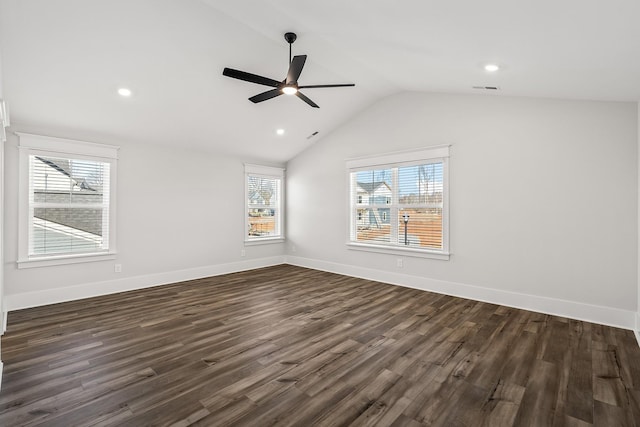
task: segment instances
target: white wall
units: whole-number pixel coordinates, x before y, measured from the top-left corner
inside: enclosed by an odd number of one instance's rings
[[[6,152],[5,271],[6,301],[9,309],[14,309],[211,275],[283,262],[284,244],[278,244],[244,247],[244,171],[243,160],[214,154],[135,144],[87,135],[82,136],[29,129],[19,129],[23,131],[120,146],[118,166],[117,201],[117,259],[113,261],[95,262],[61,266],[18,269],[16,263],[17,256],[18,140],[14,134],[8,139]],[[122,273],[114,273],[114,263],[122,264]],[[241,257],[241,249],[246,249],[246,257]]]
[[[0,139],[0,336],[4,335],[5,323],[4,292],[4,284],[3,261],[3,244],[4,232],[3,227],[4,205],[4,184],[3,180],[4,172],[4,143]],[[2,64],[1,51],[0,53],[0,99],[3,99],[3,91]],[[2,383],[2,376],[3,366],[1,350],[1,339],[0,342],[0,388]]]
[[[567,101],[542,99],[411,93],[402,93],[383,99],[288,163],[288,249],[292,263],[340,272],[578,318],[632,327],[638,304],[637,274],[638,182],[637,104],[633,103]],[[396,256],[348,250],[345,244],[347,237],[347,195],[345,159],[442,144],[451,144],[450,174],[451,186],[451,260],[445,261],[404,257],[404,268],[396,268]]]

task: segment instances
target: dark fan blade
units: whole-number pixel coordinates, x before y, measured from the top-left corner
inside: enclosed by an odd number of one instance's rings
[[[286,84],[291,84],[297,82],[300,75],[304,66],[307,56],[305,55],[299,55],[294,57],[291,63],[288,72],[286,80]]]
[[[282,92],[278,89],[272,89],[249,98],[249,100],[255,103],[257,103],[282,95]]]
[[[352,87],[356,85],[354,84],[331,84],[327,85],[311,85],[299,86],[299,89],[310,88],[321,88],[340,87]]]
[[[305,102],[311,106],[315,108],[319,108],[319,106],[314,102],[310,99],[300,92],[299,91],[294,94],[297,96]]]
[[[223,75],[233,78],[253,83],[274,87],[277,87],[282,83],[275,80],[265,77],[229,68],[224,68]]]

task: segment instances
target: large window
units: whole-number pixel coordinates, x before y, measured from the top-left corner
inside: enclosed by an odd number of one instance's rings
[[[278,168],[245,164],[245,204],[246,224],[245,241],[254,243],[278,241],[284,239],[283,222],[283,191],[284,169]]]
[[[21,170],[20,191],[20,254],[18,262],[21,267],[93,260],[115,254],[115,239],[114,190],[117,147],[19,133]]]
[[[355,159],[347,162],[350,186],[350,211],[349,244],[351,248],[429,257],[447,259],[449,255],[448,232],[448,167],[449,147],[445,146],[368,158]]]

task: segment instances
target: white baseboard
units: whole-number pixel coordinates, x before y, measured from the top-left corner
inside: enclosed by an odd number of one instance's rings
[[[637,331],[636,322],[637,312],[558,299],[518,293],[454,282],[439,280],[423,277],[355,266],[331,262],[292,256],[287,256],[285,260],[288,264],[378,281],[406,287],[428,291],[527,310],[585,321]]]
[[[3,363],[4,362],[0,361],[0,391],[2,387],[3,366]]]
[[[16,310],[63,302],[145,288],[184,281],[243,271],[281,264],[285,262],[285,256],[270,257],[182,270],[146,275],[136,276],[119,279],[40,291],[5,295],[5,306],[7,311]]]

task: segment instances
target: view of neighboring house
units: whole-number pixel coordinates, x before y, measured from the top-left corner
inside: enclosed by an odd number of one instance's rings
[[[391,187],[384,181],[376,181],[374,182],[357,182],[357,205],[364,207],[357,209],[357,223],[358,227],[368,227],[379,228],[390,223],[390,208],[369,208],[363,206],[380,205],[390,205],[392,197]]]
[[[356,202],[356,240],[360,242],[383,243],[438,249],[442,248],[442,210],[443,204],[442,165],[401,167],[398,176],[400,190],[394,206],[393,191],[391,185],[384,180],[363,181],[360,176],[355,184]],[[397,210],[392,212],[392,206]]]
[[[254,176],[250,176],[247,183],[248,213],[248,235],[256,237],[273,235],[276,231],[276,208],[278,197],[278,185],[275,179]]]
[[[82,252],[100,249],[103,241],[103,226],[104,220],[102,175],[101,164],[77,160],[61,159],[32,156],[31,160],[32,188],[33,199],[32,203],[33,213],[30,252],[34,254],[43,254],[69,251]]]

